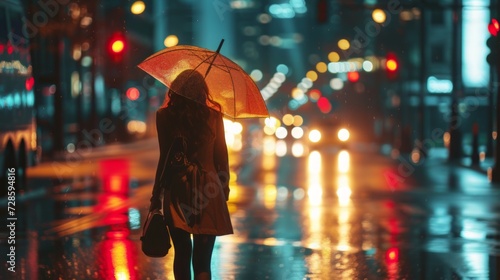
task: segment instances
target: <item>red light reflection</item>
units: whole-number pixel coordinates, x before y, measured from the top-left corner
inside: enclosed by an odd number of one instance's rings
[[[386,251],[385,258],[387,269],[387,279],[400,279],[399,276],[399,249],[395,247],[391,247]]]
[[[391,247],[393,248],[389,248],[386,252],[386,256],[385,256],[387,264],[388,263],[397,263],[399,260],[399,249],[395,247]]]
[[[106,239],[101,243],[99,253],[102,270],[100,271],[101,279],[131,280],[135,279],[139,279],[138,271],[136,270],[137,266],[137,251],[134,242],[128,239],[129,231],[119,231],[110,231],[106,233]]]
[[[119,225],[122,227],[128,227],[128,209],[123,206],[126,199],[126,197],[121,195],[111,194],[105,194],[107,193],[101,195],[98,199],[98,203],[95,207],[95,212],[106,211],[104,212],[111,213],[105,217],[102,223],[108,225]]]
[[[137,268],[137,254],[136,244],[128,238],[130,234],[130,230],[128,224],[128,208],[124,206],[127,198],[124,195],[105,193],[99,199],[98,207],[96,205],[96,211],[105,211],[109,213],[103,221],[104,225],[109,226],[109,230],[105,234],[105,239],[100,243],[98,252],[99,256],[98,260],[101,268],[99,272],[101,279],[105,279],[128,280],[139,279]]]
[[[117,194],[128,195],[129,187],[129,162],[124,159],[108,159],[100,162],[101,177],[102,181],[103,191],[106,193],[112,193]]]

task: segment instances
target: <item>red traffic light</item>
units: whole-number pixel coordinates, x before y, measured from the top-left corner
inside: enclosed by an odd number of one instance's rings
[[[120,62],[123,58],[123,56],[126,50],[126,43],[125,36],[121,33],[114,33],[109,39],[107,48],[109,54],[112,61],[116,62]]]
[[[493,36],[497,36],[500,32],[500,24],[498,20],[494,18],[493,18],[489,24],[488,25],[488,29],[489,33]]]
[[[385,65],[387,76],[388,74],[388,78],[392,79],[397,78],[397,76],[399,68],[399,62],[395,54],[393,53],[388,53],[386,57]]]
[[[396,72],[398,69],[398,63],[396,59],[395,55],[388,55],[386,61],[385,65],[387,70],[387,71],[392,72]]]
[[[114,53],[119,53],[123,52],[125,45],[124,41],[121,39],[115,39],[111,44],[111,51]]]

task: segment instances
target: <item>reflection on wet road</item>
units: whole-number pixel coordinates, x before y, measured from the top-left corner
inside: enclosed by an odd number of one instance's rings
[[[312,151],[298,157],[286,155],[277,156],[272,152],[265,152],[249,161],[233,156],[232,184],[230,206],[235,234],[218,238],[215,248],[213,262],[214,279],[497,279],[500,250],[500,204],[497,195],[469,195],[459,192],[437,192],[407,184],[396,189],[387,183],[383,173],[397,168],[388,159],[376,154],[368,154],[354,151]],[[7,270],[2,271],[2,279],[173,279],[172,268],[173,250],[166,258],[154,259],[145,257],[140,250],[141,223],[146,215],[152,180],[135,180],[132,169],[141,161],[152,177],[156,158],[149,163],[139,155],[122,159],[104,160],[94,164],[98,169],[94,176],[78,176],[61,180],[31,178],[30,183],[47,190],[37,197],[20,203],[23,215],[18,218],[24,222],[17,232],[16,246],[17,270],[14,278]],[[2,262],[6,264],[6,233],[2,232]],[[147,170],[142,176],[148,178]]]

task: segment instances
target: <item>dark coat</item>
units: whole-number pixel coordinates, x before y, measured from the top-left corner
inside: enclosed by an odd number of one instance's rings
[[[222,114],[216,111],[210,110],[210,115],[207,121],[212,131],[215,132],[215,136],[209,138],[204,141],[194,149],[194,156],[191,156],[190,161],[198,161],[203,175],[196,187],[195,191],[196,197],[191,198],[199,203],[193,208],[189,208],[189,212],[196,216],[196,220],[195,224],[188,224],[176,205],[171,200],[171,194],[170,189],[178,187],[166,176],[163,186],[167,186],[164,192],[163,208],[169,226],[174,226],[194,234],[224,235],[233,233],[232,226],[227,205],[227,201],[229,194],[229,176],[228,155],[223,124]],[[153,197],[161,197],[161,185],[160,178],[167,155],[169,149],[178,129],[178,124],[176,124],[168,117],[169,113],[169,107],[158,109],[156,116],[156,121],[160,151],[160,158],[158,164],[153,192]],[[165,174],[169,174],[167,169]]]

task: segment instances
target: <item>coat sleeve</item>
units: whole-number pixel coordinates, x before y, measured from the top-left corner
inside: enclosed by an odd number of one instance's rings
[[[158,111],[156,113],[156,126],[159,144],[160,155],[157,167],[153,189],[152,193],[151,202],[151,208],[161,208],[161,196],[163,190],[161,186],[161,176],[166,160],[168,151],[168,147],[166,131],[168,131],[167,124],[164,119],[160,115]]]
[[[228,200],[229,196],[229,182],[230,176],[228,158],[228,152],[225,137],[224,127],[222,115],[218,113],[217,119],[215,144],[214,149],[214,163],[218,173],[218,176],[221,182],[225,197],[226,201]]]

